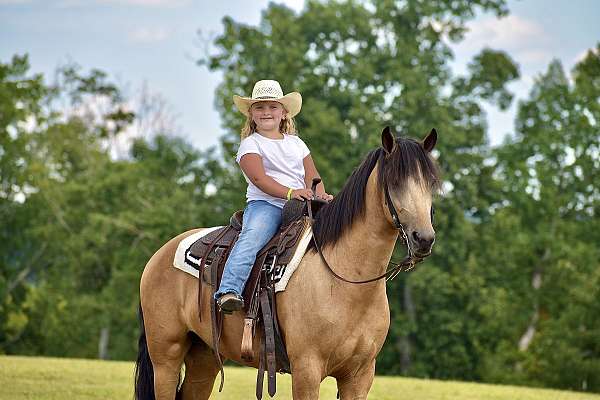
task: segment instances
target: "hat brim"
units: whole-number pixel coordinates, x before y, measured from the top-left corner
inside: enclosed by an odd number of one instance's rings
[[[273,101],[281,103],[287,111],[290,118],[292,118],[300,112],[302,104],[302,98],[299,92],[291,92],[280,98],[275,98],[255,99],[234,95],[233,98],[234,103],[237,107],[244,115],[249,116],[249,108],[255,103],[269,101]]]

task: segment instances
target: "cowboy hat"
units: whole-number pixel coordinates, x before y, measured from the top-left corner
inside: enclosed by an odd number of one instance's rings
[[[249,117],[249,110],[253,103],[264,101],[275,101],[281,103],[288,112],[289,118],[292,118],[300,112],[302,101],[301,93],[295,92],[288,93],[284,96],[279,82],[272,80],[261,80],[255,83],[252,93],[252,97],[243,97],[236,95],[233,96],[233,100],[238,109],[245,115]]]

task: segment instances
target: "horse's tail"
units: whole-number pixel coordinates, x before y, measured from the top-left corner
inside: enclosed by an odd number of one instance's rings
[[[155,400],[154,389],[154,375],[152,363],[149,354],[147,343],[142,309],[140,303],[139,308],[139,317],[141,332],[138,342],[138,355],[135,368],[135,400]]]

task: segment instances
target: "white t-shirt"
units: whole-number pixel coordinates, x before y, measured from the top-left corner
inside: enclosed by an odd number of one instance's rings
[[[298,136],[294,135],[284,134],[283,139],[271,139],[263,136],[255,132],[242,140],[237,153],[236,162],[239,163],[243,155],[250,153],[258,154],[262,157],[263,165],[266,174],[282,185],[294,189],[300,189],[305,187],[304,179],[305,175],[303,160],[310,152],[307,146]],[[247,201],[256,200],[264,200],[283,209],[286,199],[278,198],[270,195],[264,192],[251,182],[245,174],[243,175],[248,183],[246,195]]]

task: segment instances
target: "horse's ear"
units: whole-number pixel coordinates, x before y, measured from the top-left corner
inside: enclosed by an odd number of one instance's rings
[[[435,145],[437,141],[437,131],[433,128],[430,133],[423,139],[422,143],[423,147],[427,152],[431,152],[435,146]]]
[[[394,136],[391,131],[391,127],[387,126],[383,129],[381,136],[382,144],[382,146],[386,152],[388,154],[392,153],[396,144],[395,141]]]

